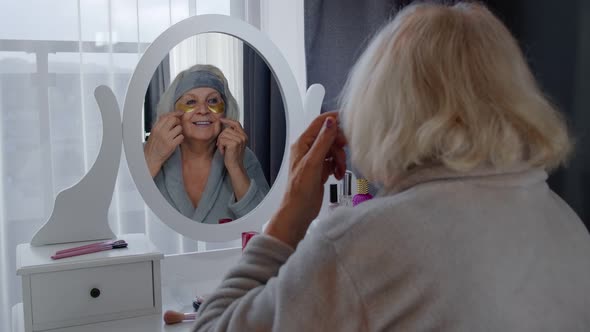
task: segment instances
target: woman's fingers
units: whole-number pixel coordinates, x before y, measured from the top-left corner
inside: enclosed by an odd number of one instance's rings
[[[173,138],[179,135],[182,131],[182,127],[181,125],[177,125],[170,130],[169,135],[170,135],[169,137]]]
[[[181,122],[179,118],[177,117],[169,116],[171,117],[166,118],[166,122],[164,124],[163,129],[169,130],[178,125],[180,125]]]
[[[323,126],[325,121],[328,117],[332,117],[337,123],[338,119],[338,112],[327,112],[320,115],[314,119],[305,131],[301,134],[300,139],[304,140],[310,146],[318,135]]]
[[[335,173],[334,172],[335,166],[335,162],[332,158],[329,158],[325,159],[324,164],[322,170],[322,178],[321,176],[322,183],[325,183],[330,175]]]
[[[248,140],[248,137],[242,127],[240,123],[237,121],[225,118],[218,119],[225,125],[228,127],[221,132],[220,137],[227,137],[239,143],[241,148],[245,147]]]
[[[219,121],[223,124],[227,126],[227,127],[235,130],[240,129],[241,129],[241,124],[237,121],[225,118],[219,118]]]
[[[178,118],[182,116],[182,115],[186,113],[180,110],[174,110],[176,111],[169,112],[163,115],[162,117],[174,117]]]
[[[332,161],[332,167],[331,171],[338,180],[342,179],[346,170],[346,154],[343,148],[333,145],[327,157]]]
[[[163,117],[156,123],[152,129],[152,131],[156,132],[163,131],[165,132],[168,131],[175,126],[179,124],[180,124],[180,120],[178,118],[170,116],[166,116],[168,117]]]
[[[172,141],[175,147],[176,146],[177,146],[182,143],[182,142],[184,138],[185,137],[181,134],[174,137],[174,139]]]
[[[221,137],[225,137],[230,138],[242,144],[245,144],[246,142],[246,137],[232,130],[225,130],[218,136]]]
[[[271,220],[266,232],[295,248],[300,240],[305,234],[309,225],[318,214],[321,208],[324,191],[323,185],[331,173],[337,174],[341,172],[342,162],[345,158],[341,151],[346,141],[342,139],[338,124],[338,114],[334,112],[329,112],[316,117],[308,127],[291,147],[291,167],[289,173],[288,188],[280,208],[277,213]]]
[[[247,136],[243,128],[240,123],[240,122],[233,120],[225,118],[219,118],[220,122],[221,122],[229,128],[239,133],[244,135],[247,139]]]
[[[163,115],[162,115],[154,126],[154,129],[160,129],[168,130],[175,126],[175,125],[180,124],[180,116],[182,116],[183,112],[181,111],[173,111],[175,112],[170,112]]]
[[[233,138],[225,137],[219,137],[216,144],[222,155],[224,155],[228,150],[233,151],[237,150],[238,151],[242,149],[243,145],[240,141]]]
[[[338,129],[336,123],[336,119],[332,116],[327,116],[324,120],[323,124],[312,145],[309,151],[306,155],[306,159],[310,160],[314,165],[323,165],[324,161],[328,155],[336,138],[338,133]]]
[[[184,113],[181,111],[180,111],[176,110],[178,111],[169,112],[160,116],[157,122],[161,122],[162,123],[167,121],[170,119],[175,119],[173,118],[179,119]]]
[[[224,155],[225,151],[225,147],[224,140],[222,137],[218,137],[216,144],[217,148],[222,155]]]
[[[333,144],[338,147],[341,148],[345,147],[348,143],[343,131],[342,130],[339,126],[338,131],[338,133],[335,140]]]
[[[217,146],[222,148],[222,153],[226,151],[228,148],[232,148],[239,145],[241,143],[237,140],[229,137],[226,136],[228,135],[222,136],[220,135],[217,140]]]
[[[225,118],[219,118],[220,122],[221,122],[227,126],[232,128],[235,129],[242,129],[241,124],[237,121],[231,119]]]
[[[242,142],[233,138],[227,137],[223,137],[219,139],[218,140],[218,146],[220,143],[223,147],[224,145],[224,150],[227,150],[228,148],[232,149],[237,148],[241,149],[242,145],[243,146]]]

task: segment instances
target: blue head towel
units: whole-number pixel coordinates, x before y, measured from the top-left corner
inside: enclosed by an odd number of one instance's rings
[[[227,104],[225,91],[223,82],[217,76],[212,73],[208,71],[199,70],[186,73],[180,80],[177,85],[175,90],[174,99],[176,101],[185,93],[193,89],[203,87],[207,87],[212,88],[218,91],[226,104]]]

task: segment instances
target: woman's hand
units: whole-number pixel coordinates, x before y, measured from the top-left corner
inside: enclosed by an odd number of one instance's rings
[[[152,128],[150,135],[144,147],[144,153],[148,168],[152,177],[156,176],[164,162],[168,159],[175,149],[183,140],[182,130],[180,117],[185,113],[177,110],[178,111],[170,112],[161,116]]]
[[[344,151],[346,140],[338,125],[338,112],[327,112],[316,118],[299,138],[291,147],[291,157],[288,186],[281,206],[272,218],[267,228],[266,233],[295,248],[306,233],[309,225],[318,214],[322,204],[325,182],[332,173],[338,179],[342,179],[346,170],[346,155]]]
[[[222,130],[217,139],[217,147],[224,156],[224,163],[228,171],[238,170],[244,170],[244,166],[243,162],[244,158],[244,153],[247,141],[247,136],[239,122],[237,121],[224,118],[218,119],[227,127]]]
[[[219,135],[217,139],[217,146],[224,158],[224,163],[230,177],[236,201],[239,201],[247,192],[250,186],[250,179],[247,174],[244,164],[244,155],[248,137],[244,131],[240,123],[236,121],[220,117],[220,121],[227,126]]]

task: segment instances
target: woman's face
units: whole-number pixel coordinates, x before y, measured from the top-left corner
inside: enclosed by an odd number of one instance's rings
[[[175,105],[175,110],[183,110],[192,109],[192,111],[186,112],[181,116],[181,123],[183,134],[186,139],[190,139],[207,142],[215,141],[222,129],[222,125],[219,119],[225,116],[225,113],[214,113],[209,108],[211,105],[213,107],[223,103],[220,93],[215,89],[207,87],[200,87],[188,91],[181,96]]]

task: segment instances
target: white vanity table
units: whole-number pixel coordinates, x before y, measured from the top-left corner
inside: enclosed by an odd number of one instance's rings
[[[229,266],[235,264],[241,255],[241,247],[197,253],[176,255],[170,255],[161,261],[162,276],[161,280],[162,284],[161,293],[162,299],[161,312],[132,318],[112,320],[51,330],[57,332],[85,332],[124,331],[128,332],[143,331],[147,332],[174,331],[187,331],[192,326],[192,322],[185,322],[173,325],[165,325],[162,318],[162,312],[169,310],[175,310],[181,312],[194,312],[191,302],[195,295],[205,295],[214,290]],[[13,332],[25,332],[23,310],[23,304],[19,303],[12,308],[12,320]],[[104,252],[90,255],[104,255]],[[124,236],[120,238],[130,238]]]
[[[289,149],[285,149],[280,170],[271,189],[260,205],[238,220],[221,225],[201,224],[185,217],[168,204],[160,193],[148,171],[143,152],[142,107],[149,82],[156,68],[173,47],[188,37],[209,32],[222,33],[239,38],[258,52],[273,73],[282,93],[286,124],[286,145],[294,142],[310,120],[319,114],[324,94],[323,86],[312,85],[302,101],[293,73],[278,49],[262,32],[242,21],[221,15],[204,15],[191,17],[172,26],[155,39],[142,56],[131,78],[125,100],[122,124],[118,102],[109,87],[99,86],[95,92],[103,122],[103,141],[95,164],[80,182],[58,194],[52,215],[29,243],[18,247],[17,270],[23,281],[23,302],[12,308],[12,331],[25,332],[52,330],[56,332],[93,331],[184,331],[190,328],[191,322],[167,326],[162,320],[162,312],[169,310],[192,312],[192,299],[197,295],[205,296],[217,286],[225,273],[241,257],[241,248],[163,256],[143,234],[118,235],[118,238],[126,240],[130,247],[52,261],[49,257],[57,250],[83,245],[85,240],[94,242],[115,237],[109,226],[107,212],[111,201],[121,153],[122,141],[130,172],[141,196],[153,212],[172,229],[196,240],[210,242],[235,240],[244,231],[261,230],[281,201],[286,187]],[[109,289],[98,297],[92,296],[95,284]]]

